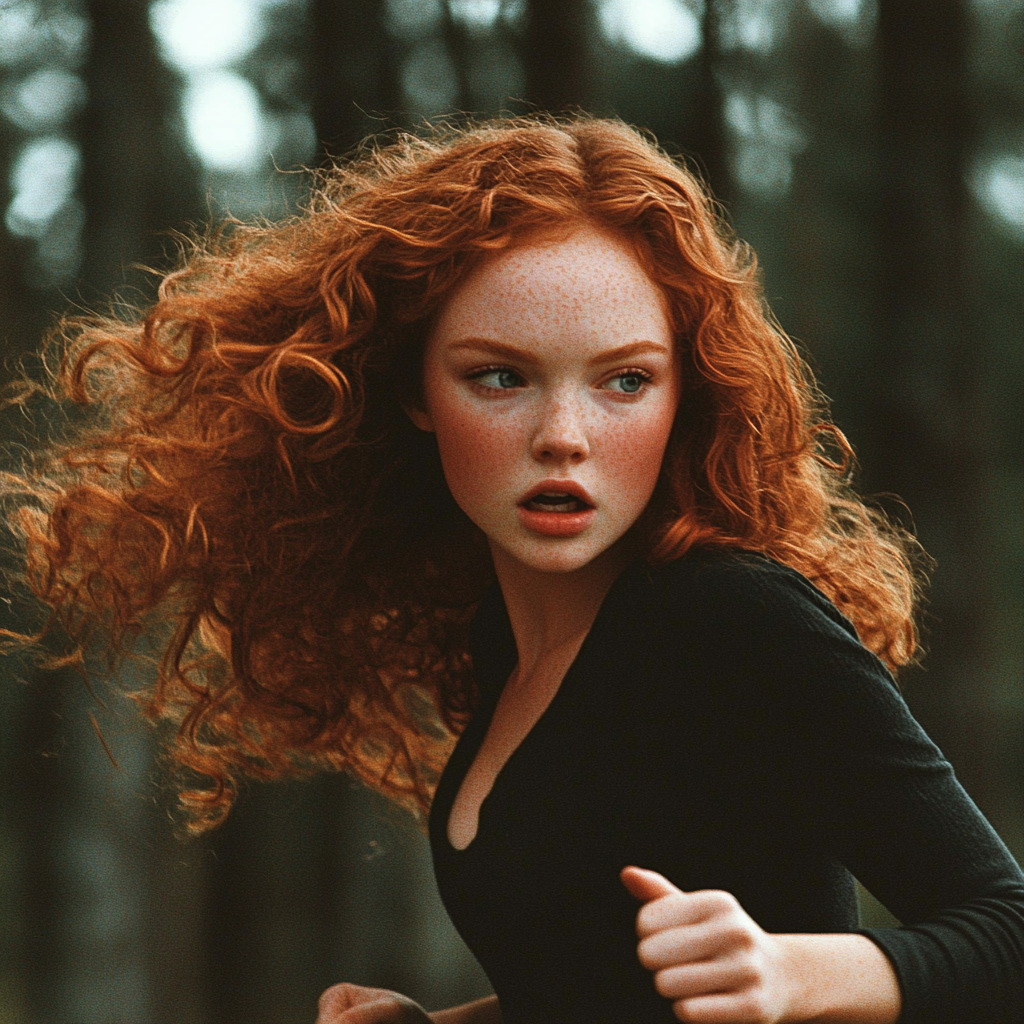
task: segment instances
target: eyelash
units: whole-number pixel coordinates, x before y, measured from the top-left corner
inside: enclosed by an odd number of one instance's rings
[[[511,388],[500,388],[482,384],[479,379],[490,374],[508,372],[522,379],[521,375],[510,367],[501,365],[496,365],[479,369],[470,374],[468,378],[480,387],[490,392],[515,390]],[[649,384],[653,378],[652,373],[637,367],[627,367],[612,375],[609,380],[631,376],[640,378],[642,385],[636,392],[624,392],[620,391],[615,393],[631,397],[641,394],[647,389],[643,386]]]

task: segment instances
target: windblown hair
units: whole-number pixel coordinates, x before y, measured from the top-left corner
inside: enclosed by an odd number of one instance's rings
[[[265,779],[343,768],[417,813],[427,810],[437,775],[476,701],[467,648],[468,624],[493,571],[485,538],[454,503],[444,482],[435,440],[413,428],[401,406],[417,398],[423,346],[439,306],[473,267],[531,233],[589,223],[624,237],[667,300],[683,361],[683,393],[658,486],[642,525],[649,562],[666,563],[698,545],[764,551],[806,575],[853,621],[863,642],[894,668],[912,659],[915,648],[915,543],[856,497],[847,483],[848,445],[827,421],[823,401],[795,347],[766,311],[753,255],[729,234],[697,179],[635,131],[613,120],[513,120],[364,148],[360,157],[319,176],[308,209],[284,223],[226,228],[195,244],[144,314],[68,319],[57,337],[63,356],[51,393],[92,408],[86,424],[24,471],[14,522],[26,546],[27,582],[83,652],[98,635],[113,652],[130,653],[142,638],[157,638],[156,681],[139,699],[149,717],[177,723],[171,754],[179,765],[205,779],[181,794],[196,830],[225,816],[243,775]],[[825,458],[822,435],[836,438],[844,466]]]

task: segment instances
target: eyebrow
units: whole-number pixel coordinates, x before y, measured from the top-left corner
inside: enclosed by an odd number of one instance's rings
[[[671,351],[667,346],[652,341],[641,340],[611,349],[605,350],[587,361],[589,365],[615,362],[646,353],[667,355],[671,355]],[[474,350],[490,352],[525,363],[536,364],[540,361],[531,352],[497,341],[472,338],[454,344],[450,347],[455,350]]]

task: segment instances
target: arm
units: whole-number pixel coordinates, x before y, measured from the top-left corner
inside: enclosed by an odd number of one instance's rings
[[[850,624],[802,576],[766,559],[760,564],[735,565],[729,574],[703,574],[701,604],[680,603],[680,631],[693,615],[716,655],[733,673],[726,718],[737,725],[736,742],[759,753],[770,799],[777,799],[800,824],[800,831],[830,862],[844,865],[903,923],[903,927],[860,931],[880,949],[899,985],[901,1024],[1006,1024],[1024,1016],[1024,876],[1003,844],[959,784],[949,765],[911,715],[882,664],[860,645]],[[827,967],[828,947],[809,948],[809,937],[798,940]],[[868,949],[879,968],[885,965]]]
[[[685,894],[656,872],[630,867],[622,871],[623,882],[633,895],[646,902],[637,917],[639,960],[653,975],[658,994],[673,1001],[673,1010],[681,1021],[741,1020],[753,1024],[794,1024],[813,1021],[822,1024],[896,1024],[901,1010],[901,994],[893,968],[879,948],[864,936],[852,934],[769,934],[760,929],[729,893],[709,890]]]
[[[861,930],[887,959],[898,980],[904,1024],[944,1024],[968,1020],[978,1024],[1004,1024],[1024,1014],[1024,876],[997,835],[957,781],[952,769],[912,716],[881,664],[855,641],[847,643],[841,635],[826,636],[826,624],[818,618],[819,644],[798,644],[795,634],[780,648],[789,654],[775,678],[792,680],[798,698],[791,706],[793,730],[779,727],[779,742],[795,755],[793,781],[802,772],[807,780],[808,814],[835,855],[902,923],[904,927]]]

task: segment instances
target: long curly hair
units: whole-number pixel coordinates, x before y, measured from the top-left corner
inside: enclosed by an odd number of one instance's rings
[[[863,642],[894,668],[914,657],[917,577],[914,542],[851,492],[845,466],[850,454],[797,350],[766,310],[753,254],[729,233],[699,181],[643,135],[619,122],[580,118],[505,121],[365,146],[357,157],[317,176],[309,207],[284,223],[230,226],[192,243],[177,269],[162,280],[155,305],[138,313],[66,319],[56,337],[63,359],[48,386],[52,397],[87,407],[84,423],[8,480],[21,490],[10,519],[23,541],[25,577],[82,656],[97,639],[116,656],[154,650],[155,682],[137,697],[150,718],[176,724],[169,752],[186,776],[181,797],[196,831],[223,819],[244,776],[266,779],[344,768],[418,814],[426,813],[441,768],[477,700],[467,650],[468,623],[494,573],[485,539],[449,496],[433,437],[414,429],[401,407],[417,396],[423,346],[439,307],[478,262],[533,232],[589,222],[623,236],[666,297],[684,364],[682,400],[646,522],[646,558],[655,565],[697,546],[753,549],[805,573],[853,621]]]

